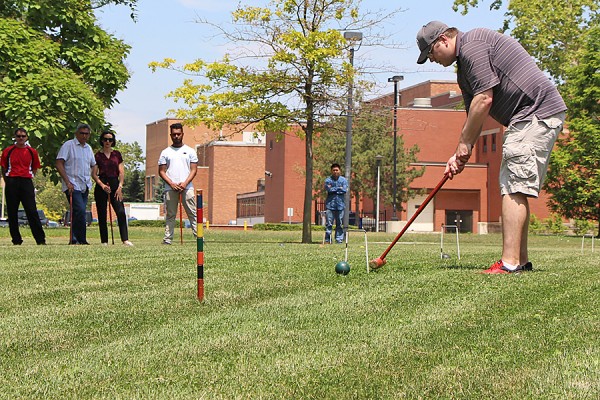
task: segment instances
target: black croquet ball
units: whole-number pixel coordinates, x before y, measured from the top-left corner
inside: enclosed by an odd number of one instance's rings
[[[335,270],[337,274],[346,275],[350,272],[350,267],[349,263],[344,261],[341,261],[337,263],[335,267]]]

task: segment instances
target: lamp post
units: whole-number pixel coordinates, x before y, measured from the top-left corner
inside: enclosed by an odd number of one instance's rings
[[[379,228],[380,206],[380,172],[381,164],[383,157],[384,156],[378,155],[374,158],[376,159],[377,171],[377,184],[376,205],[376,232],[379,232]]]
[[[347,114],[346,125],[345,165],[345,177],[348,183],[348,189],[344,197],[345,208],[343,220],[344,229],[346,235],[348,234],[350,207],[350,192],[351,162],[352,155],[351,151],[352,145],[352,128],[353,106],[353,83],[354,79],[352,78],[348,84]],[[363,36],[361,32],[346,31],[344,33],[344,37],[349,43],[350,57],[349,55],[350,66],[353,68],[354,61],[355,43],[360,44]]]
[[[398,82],[402,81],[404,77],[400,75],[396,75],[388,79],[388,82],[394,82],[394,97],[393,120],[393,186],[393,210],[392,221],[398,221],[397,213],[397,207],[396,203],[397,199],[397,119],[398,97]]]

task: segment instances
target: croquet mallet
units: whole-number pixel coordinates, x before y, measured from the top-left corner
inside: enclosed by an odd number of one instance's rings
[[[427,197],[407,223],[396,237],[379,258],[374,259],[369,262],[369,267],[372,269],[377,269],[383,266],[386,262],[385,258],[389,252],[403,235],[411,225],[433,198],[436,194],[446,182],[449,178],[449,174],[445,174],[443,178]]]
[[[73,197],[73,193],[71,190],[69,200],[70,205],[69,212],[69,216],[70,222],[69,220],[70,234],[70,239],[69,244],[73,244]]]
[[[111,237],[112,243],[114,246],[114,237],[113,226],[112,211],[110,194],[109,192],[107,201],[108,205],[109,217],[111,232]]]
[[[179,215],[180,235],[180,244],[183,244],[183,233],[182,214],[182,207],[183,209],[182,202],[182,194],[180,191],[179,198]]]

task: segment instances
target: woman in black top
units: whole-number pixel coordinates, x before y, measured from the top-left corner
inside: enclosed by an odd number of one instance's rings
[[[133,243],[128,240],[127,218],[123,203],[123,196],[122,191],[124,179],[124,166],[122,157],[120,152],[112,148],[116,141],[114,132],[106,131],[101,134],[99,141],[102,147],[100,151],[95,154],[96,165],[92,171],[92,177],[96,183],[94,194],[98,216],[98,221],[102,245],[108,245],[107,212],[108,200],[110,195],[110,202],[115,213],[118,221],[120,236],[124,245],[133,247]]]

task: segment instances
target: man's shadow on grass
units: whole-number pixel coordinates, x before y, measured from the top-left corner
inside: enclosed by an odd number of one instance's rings
[[[458,262],[450,263],[443,265],[438,265],[438,268],[442,269],[453,270],[464,270],[483,271],[490,267],[488,266],[482,265],[466,264],[462,264]],[[519,271],[518,274],[526,273],[524,274],[529,274],[537,272],[543,272],[543,269],[536,268],[529,271]]]
[[[439,263],[438,268],[442,269],[457,270],[483,270],[488,268],[482,265],[469,264],[465,264],[458,262],[449,262],[445,264],[440,264]]]

